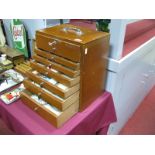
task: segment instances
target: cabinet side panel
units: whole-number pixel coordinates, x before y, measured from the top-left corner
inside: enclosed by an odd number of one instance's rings
[[[109,48],[109,36],[106,36],[106,37],[96,40],[85,45],[84,44],[82,53],[81,62],[81,84],[80,91],[81,89],[80,100],[80,111],[84,110],[85,108],[103,92],[105,86],[106,74],[107,63],[107,59]]]

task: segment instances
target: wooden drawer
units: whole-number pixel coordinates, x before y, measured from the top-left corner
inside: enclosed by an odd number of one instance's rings
[[[65,110],[65,109],[76,101],[79,100],[79,91],[75,93],[66,99],[63,99],[56,95],[52,93],[47,90],[35,85],[33,82],[34,81],[26,80],[26,78],[23,82],[24,85],[27,90],[37,95],[41,98],[45,100],[47,102],[53,106],[54,106],[60,110],[62,111]]]
[[[69,68],[73,70],[79,70],[80,68],[80,63],[76,63],[71,61],[67,59],[65,59],[61,57],[55,55],[39,49],[35,49],[34,52],[38,55],[42,57],[46,58],[60,64]]]
[[[60,88],[59,85],[60,83],[53,84],[49,82],[40,76],[42,75],[38,73],[36,75],[36,71],[28,71],[26,74],[28,78],[39,84],[40,86],[50,91],[55,94],[56,94],[61,97],[65,99],[70,96],[76,92],[80,89],[80,84],[78,84],[74,86],[69,88],[69,87],[65,89]]]
[[[77,45],[67,42],[54,38],[39,34],[36,34],[36,43],[37,47],[44,50],[55,54],[59,56],[61,56],[68,59],[73,61],[76,62],[80,62],[80,47],[81,46]]]
[[[80,71],[75,71],[67,68],[61,65],[48,60],[37,55],[34,55],[33,58],[35,60],[40,63],[41,63],[50,68],[52,68],[62,73],[67,75],[68,76],[74,78],[72,77],[77,77],[80,73]]]
[[[32,97],[32,93],[28,92],[30,91],[24,90],[21,94],[21,98],[24,104],[26,105],[42,117],[57,128],[62,126],[67,120],[71,118],[74,114],[78,112],[78,108],[79,104],[78,101],[77,101],[70,106],[64,111],[62,112],[57,109],[53,108],[53,109],[51,108],[50,110],[46,107],[47,105],[46,106],[38,102],[34,99]]]
[[[32,68],[45,75],[56,80],[57,81],[65,85],[70,87],[75,85],[79,83],[80,81],[80,76],[73,78],[71,78],[65,75],[58,72],[55,72],[51,70],[46,68],[46,66],[45,66],[33,61],[31,61],[30,64]]]

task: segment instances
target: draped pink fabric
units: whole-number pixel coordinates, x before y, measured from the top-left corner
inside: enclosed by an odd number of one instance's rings
[[[46,135],[53,134],[63,135],[70,134],[80,135],[101,134],[107,134],[107,131],[110,124],[111,123],[116,121],[116,116],[115,112],[114,105],[111,94],[107,92],[104,92],[101,96],[94,101],[87,109],[82,112],[80,112],[75,115],[59,129],[56,128],[50,124],[45,120],[26,106],[23,104],[21,100],[19,100],[9,105],[4,104],[1,100],[0,103],[0,116],[4,121],[10,129],[11,129],[17,134],[42,134]]]

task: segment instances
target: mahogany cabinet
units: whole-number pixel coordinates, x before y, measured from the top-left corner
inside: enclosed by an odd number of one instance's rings
[[[34,54],[30,63],[32,70],[27,72],[27,78],[23,81],[26,90],[21,93],[21,97],[24,103],[52,124],[57,127],[61,126],[71,117],[76,113],[85,109],[94,100],[103,92],[106,79],[106,75],[107,59],[109,47],[109,34],[107,33],[95,31],[89,29],[71,25],[67,24],[64,24],[56,26],[36,31],[36,47],[34,51]]]

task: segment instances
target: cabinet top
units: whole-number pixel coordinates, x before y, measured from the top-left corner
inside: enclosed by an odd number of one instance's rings
[[[35,33],[38,34],[59,38],[65,40],[71,41],[79,44],[85,44],[92,41],[106,36],[110,34],[109,33],[103,32],[101,32],[97,31],[82,27],[78,26],[76,26],[69,24],[61,24],[63,25],[59,25],[52,27],[47,28],[40,30],[39,30]]]

